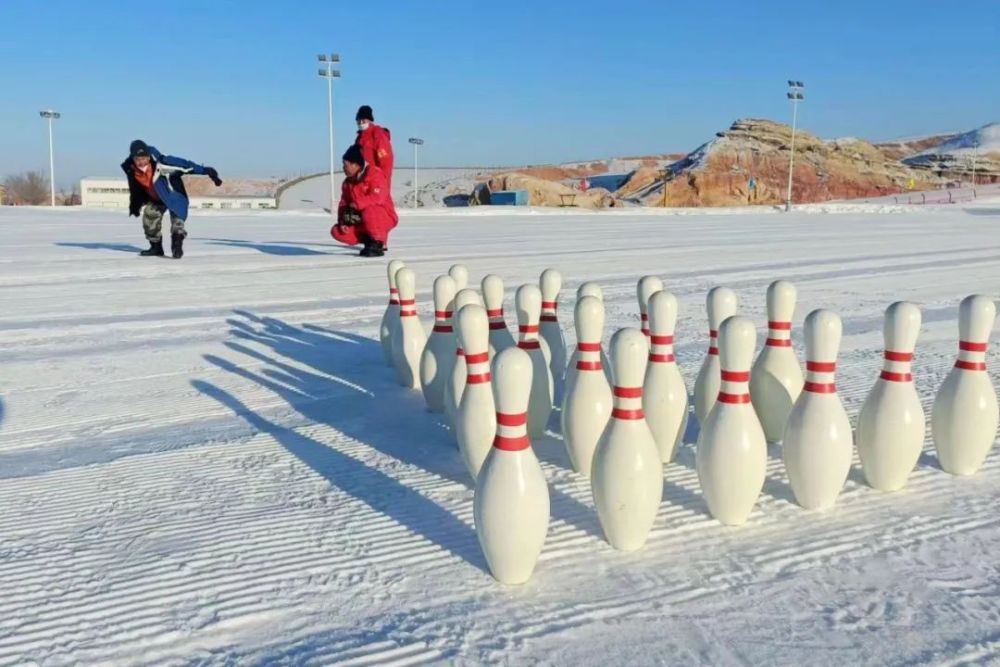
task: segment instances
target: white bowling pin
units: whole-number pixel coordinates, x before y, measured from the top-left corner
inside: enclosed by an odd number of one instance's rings
[[[528,409],[528,434],[534,439],[545,435],[547,423],[553,406],[553,383],[548,361],[543,349],[543,342],[539,337],[539,325],[542,297],[540,289],[536,285],[529,284],[520,286],[515,295],[515,302],[519,325],[519,338],[518,347],[528,353],[534,364],[534,371]]]
[[[853,442],[851,424],[837,391],[835,381],[836,361],[842,334],[841,320],[834,312],[816,309],[807,316],[804,327],[808,378],[789,416],[782,438],[782,456],[792,490],[798,503],[808,509],[821,509],[833,505],[844,485],[850,470],[853,453]]]
[[[781,438],[790,413],[803,387],[803,375],[791,341],[791,321],[795,310],[797,291],[794,285],[786,280],[772,282],[767,291],[768,337],[763,348],[751,370],[750,391],[752,402],[768,442],[778,442]]]
[[[529,396],[535,364],[525,351],[514,347],[501,351],[494,360],[493,394],[496,407],[496,437],[477,478],[474,500],[474,523],[481,547],[493,576],[503,584],[521,584],[530,578],[543,547],[548,528],[550,507],[547,483],[539,463],[532,450],[526,427]]]
[[[996,306],[991,298],[981,295],[972,295],[963,300],[960,307],[959,322],[960,341],[958,359],[937,393],[932,412],[932,431],[939,461],[944,470],[955,475],[971,475],[981,467],[995,440],[999,417],[996,393],[988,374],[985,361],[988,343],[996,315]]]
[[[394,366],[392,338],[395,332],[399,331],[399,305],[398,290],[396,284],[396,273],[406,265],[400,260],[391,260],[387,267],[387,274],[389,286],[389,301],[380,323],[380,340],[387,366]]]
[[[495,275],[486,275],[481,282],[481,289],[484,302],[490,320],[489,345],[489,351],[491,360],[501,351],[510,347],[514,347],[516,343],[507,326],[504,316],[504,285],[502,279]]]
[[[420,389],[420,358],[426,343],[426,333],[418,317],[415,302],[415,275],[413,271],[405,267],[396,272],[396,279],[400,302],[400,334],[398,343],[393,339],[394,360],[398,380],[402,386],[413,389]]]
[[[448,275],[452,277],[456,284],[456,290],[457,292],[467,288],[468,284],[469,274],[468,270],[463,264],[456,264],[449,267]]]
[[[648,303],[650,354],[643,384],[643,408],[647,422],[656,442],[662,463],[667,464],[672,460],[685,432],[688,415],[688,395],[684,380],[676,363],[673,349],[675,328],[678,311],[677,298],[671,293],[662,289],[651,296]]]
[[[637,298],[639,307],[642,333],[648,337],[650,333],[648,313],[648,301],[652,295],[664,289],[663,283],[661,279],[655,276],[648,275],[641,277],[637,284]]]
[[[593,282],[585,282],[578,287],[576,297],[578,302],[584,296],[594,296],[603,303],[603,291],[599,285]],[[576,374],[576,367],[579,360],[579,352],[575,347],[569,358],[566,371],[564,386],[564,392],[568,392]],[[612,381],[611,376],[611,368],[602,343],[600,352],[600,356],[605,375],[610,387]]]
[[[574,312],[574,323],[578,340],[577,349],[576,375],[572,385],[568,385],[562,405],[561,416],[562,433],[573,469],[586,477],[590,476],[594,451],[611,415],[613,400],[611,388],[604,373],[600,355],[605,316],[603,303],[594,296],[585,296],[577,301]]]
[[[707,295],[707,309],[710,332],[710,339],[708,352],[696,379],[693,398],[695,415],[700,425],[703,424],[716,400],[721,386],[718,342],[718,330],[722,322],[729,317],[735,315],[737,308],[737,298],[735,292],[725,287],[714,287]]]
[[[892,491],[903,487],[916,464],[922,449],[926,430],[925,415],[912,379],[911,362],[921,323],[921,313],[916,305],[906,302],[898,302],[890,305],[885,314],[884,333],[885,346],[883,371],[862,406],[858,419],[856,435],[857,450],[867,482],[874,488],[884,491]]]
[[[616,332],[610,344],[615,385],[612,416],[598,443],[592,463],[591,482],[594,501],[603,531],[609,543],[616,549],[630,551],[641,548],[645,543],[656,517],[662,495],[663,471],[658,450],[642,410],[642,385],[648,353],[648,343],[639,329],[627,328]]]
[[[557,270],[549,268],[543,271],[540,277],[540,288],[542,295],[542,310],[540,320],[540,336],[547,344],[550,353],[549,366],[554,381],[554,396],[561,401],[563,394],[563,386],[567,361],[567,353],[564,335],[558,319],[558,299],[562,286],[562,276]]]
[[[721,356],[721,385],[717,400],[702,425],[697,442],[696,465],[700,485],[711,515],[725,525],[738,525],[744,523],[751,513],[763,487],[766,472],[767,448],[762,428],[751,403],[748,391],[749,371],[754,352],[756,333],[752,320],[732,315],[721,324],[718,337]]]
[[[466,383],[455,416],[455,428],[460,451],[472,478],[476,478],[485,459],[491,448],[496,431],[496,411],[490,382],[491,378],[488,350],[488,316],[485,309],[477,304],[464,305],[457,315],[459,342],[465,353],[464,359],[467,367]]]
[[[465,358],[465,353],[458,340],[457,327],[457,312],[466,305],[472,304],[483,305],[479,293],[469,287],[457,292],[454,302],[454,313],[452,317],[452,325],[454,330],[456,349],[449,379],[445,384],[443,401],[445,414],[452,429],[453,440],[457,443],[457,437],[454,427],[455,415],[464,390],[467,376],[467,368]]]
[[[453,330],[452,321],[455,292],[454,280],[450,276],[444,275],[436,278],[433,287],[435,314],[435,323],[421,356],[420,365],[420,375],[422,391],[429,410],[433,412],[442,412],[444,408],[444,390],[449,379],[456,354],[456,339]]]
[[[598,283],[589,281],[583,283],[578,286],[576,295],[578,300],[584,296],[594,296],[603,302],[603,290]]]

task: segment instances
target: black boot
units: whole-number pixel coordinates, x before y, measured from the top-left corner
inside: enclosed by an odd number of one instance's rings
[[[162,243],[162,239],[154,241],[150,241],[150,248],[140,252],[140,256],[164,256],[164,251]]]
[[[360,256],[365,257],[382,257],[385,253],[385,248],[381,241],[366,239],[364,249],[360,252]]]
[[[372,244],[373,242],[371,238],[367,236],[362,236],[361,239],[363,246],[362,250],[359,252],[359,256],[364,257],[371,257]]]
[[[172,255],[174,259],[179,259],[183,257],[183,245],[184,235],[180,234],[173,234],[171,247],[172,251]]]

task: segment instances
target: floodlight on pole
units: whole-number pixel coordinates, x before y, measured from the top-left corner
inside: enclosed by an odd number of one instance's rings
[[[53,137],[53,132],[52,121],[61,117],[60,113],[50,109],[39,112],[40,117],[48,119],[49,148],[50,168],[50,184],[51,206],[55,206],[54,162]]]
[[[797,118],[797,104],[805,99],[802,93],[804,85],[801,81],[795,80],[788,80],[789,91],[787,93],[787,98],[791,101],[793,109],[793,116],[791,140],[789,170],[786,203],[786,212],[790,211],[792,203],[792,194],[794,153]]]
[[[424,144],[424,140],[416,137],[412,137],[408,139],[409,143],[413,145],[414,149],[414,173],[413,184],[414,200],[413,207],[417,208],[419,204],[418,195],[418,147]]]
[[[333,80],[340,77],[340,71],[332,67],[340,62],[340,54],[319,54],[317,57],[319,62],[326,65],[318,69],[319,76],[326,79],[328,86],[328,113],[330,174],[330,209],[331,215],[336,216],[336,206],[337,198],[335,176],[334,124],[333,123]]]

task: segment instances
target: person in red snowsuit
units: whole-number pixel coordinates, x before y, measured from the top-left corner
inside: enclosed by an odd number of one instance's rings
[[[367,163],[359,146],[353,145],[343,154],[343,169],[345,176],[338,208],[337,223],[331,229],[331,235],[338,241],[349,245],[364,244],[360,255],[366,257],[382,257],[387,249],[389,232],[398,225],[398,216],[394,207],[385,175],[378,166]]]
[[[391,136],[389,130],[374,123],[372,107],[363,104],[358,110],[356,116],[358,131],[355,143],[361,148],[362,154],[368,165],[376,165],[384,174],[391,190],[394,157],[391,142]]]

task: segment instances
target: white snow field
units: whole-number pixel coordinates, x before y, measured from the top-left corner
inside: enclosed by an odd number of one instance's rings
[[[979,474],[959,479],[940,470],[930,441],[906,489],[885,495],[866,486],[857,462],[835,509],[807,512],[793,502],[777,448],[771,448],[767,484],[747,525],[725,528],[707,516],[694,469],[693,426],[676,462],[666,467],[662,507],[646,548],[630,555],[616,552],[602,538],[588,483],[570,470],[554,414],[552,435],[534,443],[550,485],[553,517],[535,577],[522,587],[499,586],[488,573],[473,527],[473,485],[438,416],[426,412],[421,395],[399,388],[374,337],[386,300],[385,261],[359,258],[330,239],[325,215],[282,211],[191,216],[184,260],[136,257],[144,243],[138,222],[118,212],[2,208],[0,220],[0,665],[299,665],[532,664],[575,665],[1000,665],[1000,454],[995,447]],[[997,296],[1000,273],[1000,200],[971,207],[833,209],[841,212],[670,215],[656,212],[558,213],[506,210],[404,213],[390,249],[418,273],[420,314],[430,325],[430,282],[453,262],[466,262],[475,281],[492,271],[507,280],[509,318],[513,288],[556,266],[566,277],[560,312],[571,343],[572,291],[586,278],[604,286],[611,329],[636,324],[635,281],[645,273],[657,273],[681,301],[678,356],[690,388],[708,342],[704,295],[713,284],[731,285],[764,336],[766,285],[777,277],[793,280],[800,290],[793,339],[801,357],[801,320],[814,307],[834,308],[845,321],[838,384],[852,420],[881,368],[883,310],[894,300],[913,299],[924,312],[913,372],[926,409],[956,356],[958,301],[974,291]],[[994,381],[1000,371],[995,344],[989,355]]]

